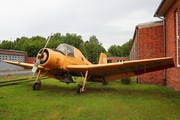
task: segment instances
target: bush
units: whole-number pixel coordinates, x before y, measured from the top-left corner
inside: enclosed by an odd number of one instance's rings
[[[121,83],[124,84],[128,85],[129,84],[131,83],[131,79],[129,78],[123,78],[122,80],[121,78]]]

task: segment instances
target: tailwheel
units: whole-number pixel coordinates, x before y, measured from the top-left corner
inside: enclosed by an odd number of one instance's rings
[[[41,86],[41,82],[35,82],[33,85],[33,90],[39,90]]]

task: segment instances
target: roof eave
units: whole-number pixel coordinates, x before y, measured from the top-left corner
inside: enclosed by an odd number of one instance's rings
[[[175,0],[162,0],[154,15],[154,17],[163,17],[167,11],[171,6]]]

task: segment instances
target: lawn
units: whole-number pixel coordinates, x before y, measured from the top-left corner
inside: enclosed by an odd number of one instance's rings
[[[161,119],[166,120],[176,120],[180,119],[180,92],[173,90],[166,86],[148,85],[136,84],[135,82],[131,82],[131,85],[122,85],[120,81],[111,82],[106,85],[102,85],[101,83],[87,83],[87,88],[85,93],[78,95],[76,93],[77,84],[71,84],[67,85],[64,83],[59,82],[53,79],[42,80],[42,86],[41,90],[37,91],[32,91],[32,86],[33,82],[29,82],[17,84],[12,86],[0,87],[0,119],[3,120],[68,120],[72,120],[76,119],[81,120],[115,120],[119,119],[126,120],[128,119],[133,120],[150,120],[154,119],[159,120]],[[80,82],[80,79],[76,80]]]

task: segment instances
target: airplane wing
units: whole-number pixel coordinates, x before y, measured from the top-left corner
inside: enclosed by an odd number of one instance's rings
[[[4,62],[15,65],[26,68],[33,68],[34,64],[27,63],[19,62],[12,61],[4,60]],[[39,65],[38,68],[39,69],[43,69],[45,68]]]
[[[128,61],[116,63],[101,64],[93,65],[70,65],[66,68],[73,72],[78,73],[85,74],[86,71],[88,71],[88,75],[103,77],[107,82],[110,81],[133,76],[139,75],[145,73],[169,68],[174,67],[174,65],[173,58],[169,57],[165,57],[167,58],[162,58],[148,59],[138,60]]]

